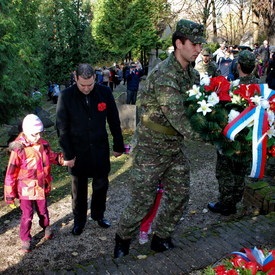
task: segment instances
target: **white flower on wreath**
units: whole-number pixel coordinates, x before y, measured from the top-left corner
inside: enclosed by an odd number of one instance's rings
[[[195,99],[199,99],[201,97],[202,93],[200,91],[200,87],[196,85],[193,85],[192,89],[188,90],[187,92],[189,93],[189,97],[194,96],[197,98]]]
[[[272,138],[274,136],[275,138],[275,131],[274,126],[272,126],[267,130],[267,134],[269,138]]]
[[[228,115],[228,123],[232,122],[232,121],[241,113],[237,111],[233,109],[232,109]]]
[[[210,84],[210,79],[212,78],[207,75],[205,75],[201,78],[200,83],[200,85],[204,85],[202,86],[206,85],[209,86]]]
[[[213,111],[211,110],[213,109],[208,108],[212,106],[212,104],[208,103],[204,100],[200,101],[198,101],[198,103],[200,106],[197,111],[198,112],[202,112],[204,116],[209,112]]]
[[[217,93],[213,92],[208,96],[207,103],[213,104],[211,105],[214,106],[220,102],[218,101],[220,101],[218,96]]]
[[[260,106],[261,104],[262,98],[263,100],[262,96],[255,95],[255,96],[250,98],[253,103],[256,103],[254,104]]]
[[[270,106],[269,102],[267,101],[269,100],[263,99],[260,101],[260,106],[264,108],[264,109],[268,109]]]
[[[274,123],[275,117],[274,112],[270,110],[267,111],[268,117],[268,121],[269,125],[272,125]]]
[[[230,93],[230,95],[232,99],[232,103],[240,105],[242,105],[242,99],[240,95],[237,95]]]
[[[240,80],[241,79],[237,79],[233,81],[232,80],[231,87],[231,88],[239,86]]]

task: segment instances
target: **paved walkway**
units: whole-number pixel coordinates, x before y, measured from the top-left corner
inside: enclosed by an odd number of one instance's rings
[[[174,243],[178,246],[175,249],[161,253],[153,253],[150,249],[148,244],[143,246],[132,244],[130,254],[125,257],[118,259],[113,259],[111,255],[95,259],[88,265],[80,267],[72,271],[46,272],[47,275],[75,274],[79,275],[84,274],[145,274],[189,274],[193,271],[202,269],[211,264],[215,263],[232,252],[237,251],[244,247],[248,248],[252,248],[256,247],[261,248],[275,249],[275,212],[265,216],[246,217],[238,221],[224,223],[217,225],[213,225],[207,230],[197,230],[184,234],[180,236],[180,232],[174,239]]]

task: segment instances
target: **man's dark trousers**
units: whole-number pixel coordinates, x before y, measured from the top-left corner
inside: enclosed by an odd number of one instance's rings
[[[88,192],[88,178],[81,176],[80,177],[72,175],[72,207],[74,218],[74,225],[77,225],[84,228],[87,218],[87,212],[88,206],[87,202]],[[91,215],[92,219],[97,220],[104,218],[104,213],[106,209],[106,199],[109,182],[107,176],[102,178],[93,178],[93,182],[92,184],[93,190],[91,202]]]

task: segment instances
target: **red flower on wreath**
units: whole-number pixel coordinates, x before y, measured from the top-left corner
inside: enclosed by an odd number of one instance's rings
[[[103,103],[99,103],[98,106],[98,111],[104,111],[106,108],[106,103],[102,102]]]
[[[273,156],[271,157],[275,157],[275,145],[271,146],[271,148],[268,152]]]
[[[275,268],[274,268],[270,270],[267,274],[268,275],[275,275]]]
[[[239,89],[234,91],[234,94],[238,94],[244,99],[250,103],[248,104],[251,104],[251,100],[250,98],[254,96],[256,94],[260,95],[261,94],[260,89],[258,84],[253,84],[247,85],[241,84]]]
[[[210,79],[210,85],[203,86],[205,87],[205,91],[214,92],[216,92],[221,102],[222,101],[231,101],[231,98],[229,94],[230,86],[230,82],[223,76],[219,76]]]
[[[258,267],[257,263],[253,262],[248,262],[244,265],[244,269],[245,268],[251,271],[252,275],[256,275],[257,271],[258,271]]]
[[[239,274],[235,269],[231,269],[229,270],[228,270],[226,274],[229,275],[239,275]]]
[[[224,265],[219,265],[219,266],[212,268],[215,270],[215,274],[219,275],[223,275],[226,274],[227,271]]]
[[[241,267],[246,263],[248,262],[240,256],[237,256],[232,259],[231,260],[232,263],[234,267]]]

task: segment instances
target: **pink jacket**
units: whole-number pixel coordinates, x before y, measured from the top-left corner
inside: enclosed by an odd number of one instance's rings
[[[46,140],[40,139],[38,143],[34,144],[29,144],[22,133],[21,133],[14,142],[10,143],[9,149],[10,147],[11,153],[5,179],[5,184],[4,188],[5,200],[8,203],[14,203],[14,199],[17,198],[24,200],[42,200],[48,195],[51,189],[51,184],[52,178],[50,174],[51,170],[50,164],[63,164],[63,155],[60,153],[54,153],[51,149],[49,144]]]

